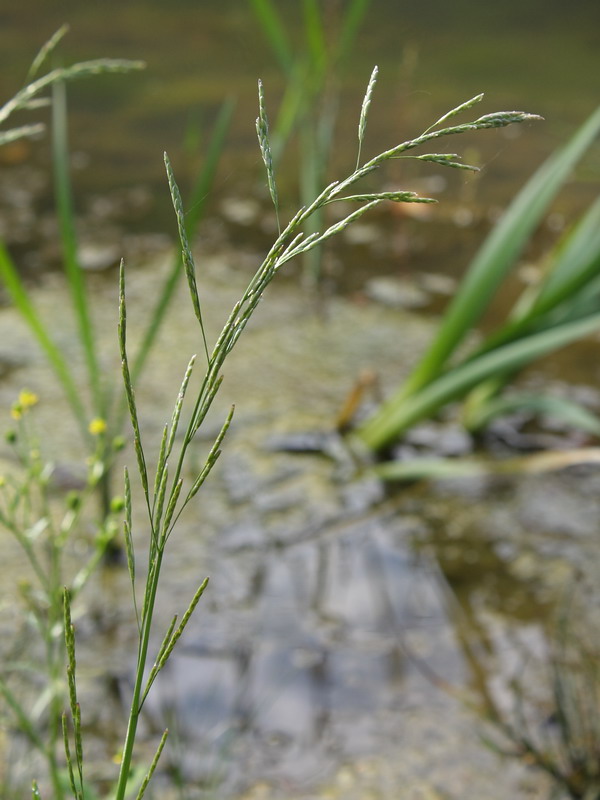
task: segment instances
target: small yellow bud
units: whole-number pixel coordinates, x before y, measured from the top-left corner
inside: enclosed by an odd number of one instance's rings
[[[97,436],[102,434],[106,432],[107,428],[107,424],[105,420],[99,417],[95,417],[97,418],[92,419],[88,427],[90,434]]]
[[[31,391],[24,388],[19,394],[18,402],[22,409],[26,409],[35,406],[39,401],[38,395]]]

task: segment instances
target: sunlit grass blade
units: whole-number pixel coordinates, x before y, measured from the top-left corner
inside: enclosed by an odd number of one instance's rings
[[[397,438],[416,422],[433,414],[445,404],[465,394],[475,386],[488,379],[504,372],[513,372],[530,362],[578,339],[597,331],[600,326],[600,312],[580,320],[566,323],[516,341],[486,353],[475,359],[459,365],[431,382],[418,392],[399,403],[394,398],[384,403],[381,409],[354,432],[371,451],[377,451]]]
[[[356,168],[358,169],[360,163],[360,159],[362,148],[371,101],[378,74],[378,67],[375,66],[372,71],[365,95],[362,103],[359,121],[358,132],[358,151],[356,164]]]
[[[61,81],[53,84],[52,123],[52,144],[56,203],[63,251],[64,266],[75,314],[78,324],[80,340],[83,347],[93,401],[95,416],[107,417],[101,381],[101,376],[96,349],[96,339],[91,318],[83,273],[79,263],[77,251],[78,248],[70,177],[65,83]]]
[[[0,242],[0,276],[15,306],[29,327],[62,386],[69,403],[83,434],[87,439],[88,433],[88,417],[81,399],[81,394],[67,361],[64,357],[62,352],[55,344],[36,310],[11,258],[4,246]]]
[[[600,130],[600,107],[587,121],[567,144],[550,157],[538,170],[512,202],[473,260],[469,269],[445,314],[432,344],[417,367],[395,396],[396,402],[418,390],[439,374],[447,360],[481,316],[502,281],[515,262],[533,231],[539,223],[559,188]]]

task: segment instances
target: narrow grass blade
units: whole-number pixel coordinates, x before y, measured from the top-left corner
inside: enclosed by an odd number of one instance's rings
[[[562,397],[555,397],[544,395],[512,394],[507,396],[493,397],[487,402],[468,408],[467,414],[463,416],[463,422],[466,428],[471,431],[483,430],[494,419],[519,411],[525,411],[552,417],[561,420],[571,426],[579,429],[595,436],[600,436],[600,419],[594,414],[579,404]]]
[[[168,729],[166,729],[162,736],[155,755],[148,771],[143,780],[135,800],[142,800],[143,797],[157,766],[168,736]]]
[[[121,260],[120,270],[119,293],[119,322],[118,326],[120,354],[122,365],[122,372],[127,400],[134,436],[134,444],[140,477],[148,508],[150,509],[149,491],[147,470],[141,438],[134,390],[131,380],[128,362],[126,342],[126,309],[124,264]]]
[[[446,361],[480,317],[507,273],[511,269],[533,231],[540,221],[549,204],[577,162],[596,137],[600,128],[600,107],[578,131],[568,144],[550,157],[538,170],[513,201],[472,262],[468,272],[446,313],[434,340],[426,354],[397,395],[398,399],[407,396],[426,384],[439,374]]]
[[[582,464],[600,464],[600,448],[583,448],[565,451],[552,451],[526,456],[513,457],[495,461],[488,458],[467,458],[455,459],[427,458],[387,462],[373,466],[371,470],[378,478],[388,481],[405,481],[445,479],[453,479],[467,477],[504,475],[535,474],[563,469]]]
[[[284,25],[277,11],[275,4],[269,0],[250,0],[251,6],[257,19],[261,25],[264,33],[284,73],[288,76],[292,70],[294,59],[294,52],[290,42]]]
[[[342,60],[349,56],[353,51],[358,32],[370,4],[370,0],[351,0],[351,2],[345,5],[339,36],[336,45],[336,60]]]
[[[186,228],[184,211],[180,192],[174,176],[170,161],[165,152],[164,159],[171,196],[176,215],[181,246],[183,262],[193,307],[197,319],[200,325],[205,352],[208,364],[210,358],[203,321],[199,296],[196,281],[196,267],[189,243]]]
[[[40,49],[33,61],[29,69],[26,79],[26,83],[30,83],[35,77],[35,76],[69,30],[69,25],[65,24],[60,27]]]
[[[4,246],[0,243],[0,276],[15,306],[33,333],[37,341],[63,388],[64,392],[82,431],[87,438],[88,416],[82,403],[79,388],[61,351],[54,343],[36,310],[10,256]]]
[[[96,341],[89,309],[83,272],[79,264],[77,252],[77,240],[69,168],[66,97],[66,89],[63,81],[53,84],[52,125],[52,140],[55,192],[62,246],[65,272],[79,329],[80,340],[83,348],[94,406],[95,415],[106,418],[106,411],[101,382],[101,376],[96,349]]]
[[[259,145],[266,171],[269,190],[276,214],[279,234],[281,231],[279,217],[279,204],[274,172],[272,155],[269,140],[269,129],[264,96],[264,90],[262,81],[258,80],[259,115],[256,121],[256,128]]]
[[[12,691],[0,676],[0,694],[14,715],[19,729],[27,738],[32,745],[42,753],[46,753],[46,747],[44,742],[39,735],[35,725],[31,721],[27,713]]]
[[[317,0],[302,0],[302,4],[304,21],[304,29],[306,44],[307,55],[311,66],[311,70],[316,77],[317,82],[324,71],[327,63],[327,46],[321,13]]]
[[[381,409],[355,432],[358,438],[372,451],[377,451],[396,439],[416,422],[431,415],[445,404],[465,394],[478,384],[505,372],[513,372],[539,357],[596,331],[600,326],[600,312],[581,320],[566,323],[516,341],[482,355],[478,358],[455,367],[401,402],[394,397],[385,403]]]
[[[32,783],[32,800],[42,800],[42,798],[37,781],[34,780]]]
[[[378,74],[378,68],[376,65],[372,71],[365,95],[362,103],[359,121],[358,132],[358,152],[357,156],[356,169],[358,169],[360,164],[360,159],[362,148],[371,101]]]

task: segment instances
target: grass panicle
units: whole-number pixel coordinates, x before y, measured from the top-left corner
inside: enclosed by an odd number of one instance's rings
[[[280,233],[279,210],[279,202],[274,173],[273,161],[269,139],[269,128],[264,95],[264,89],[261,79],[258,83],[259,115],[256,120],[256,128],[259,145],[266,171],[269,191],[274,206],[277,219],[277,225]]]
[[[373,93],[378,75],[378,68],[376,65],[372,71],[365,95],[362,103],[358,128],[358,149],[356,165],[356,169],[359,169],[361,153],[365,134],[368,115]]]

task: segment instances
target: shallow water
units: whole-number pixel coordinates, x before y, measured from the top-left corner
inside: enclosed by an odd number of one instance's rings
[[[552,610],[576,574],[588,616],[598,609],[598,474],[593,470],[492,482],[479,479],[416,486],[388,495],[368,476],[340,479],[338,465],[323,456],[273,451],[282,434],[325,428],[334,419],[352,376],[367,365],[391,379],[389,364],[402,373],[430,335],[431,325],[420,317],[375,305],[333,300],[324,319],[309,311],[300,292],[275,285],[230,361],[214,426],[231,400],[238,400],[236,419],[219,468],[181,524],[172,545],[157,611],[156,646],[172,614],[184,610],[199,580],[209,573],[211,585],[146,710],[141,753],[150,757],[163,726],[168,723],[178,744],[166,754],[157,790],[166,793],[175,772],[195,794],[215,790],[254,797],[397,796],[398,786],[438,798],[446,791],[465,797],[541,796],[545,784],[514,761],[507,765],[483,748],[478,738],[482,724],[463,701],[479,706],[490,691],[502,704],[511,703],[510,680],[527,662],[538,687],[545,680],[543,664]],[[116,568],[99,575],[82,603],[78,631],[82,702],[98,738],[91,750],[89,773],[102,776],[123,732],[119,697],[130,691],[134,629],[125,569]],[[172,400],[187,358],[199,343],[183,294],[171,315],[149,373],[138,391],[144,435],[157,444],[166,408]],[[43,396],[37,415],[50,449],[70,440],[61,457],[73,461],[78,453],[66,418],[56,413],[62,402],[40,358],[29,347],[26,367],[3,385],[4,406],[24,380]],[[213,332],[243,284],[224,257],[205,259],[206,325]],[[129,272],[130,330],[135,341],[138,317],[164,266],[135,265]],[[97,280],[95,314],[106,339],[106,367],[117,362],[113,341],[115,286],[107,274]],[[54,319],[61,306],[59,281],[51,276],[38,295],[45,314]],[[12,331],[18,350],[27,338],[9,308],[0,315],[2,341]],[[5,560],[3,582],[9,597],[16,562]],[[71,332],[63,326],[63,347],[72,348]],[[145,535],[142,517],[136,527],[140,545]]]

